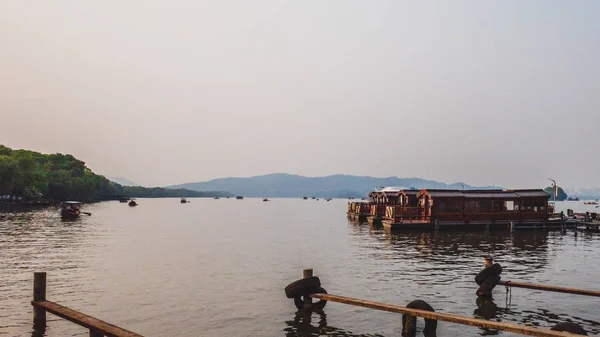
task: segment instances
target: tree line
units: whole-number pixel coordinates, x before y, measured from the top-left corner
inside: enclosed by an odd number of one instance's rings
[[[94,173],[81,161],[69,154],[43,154],[38,152],[26,150],[15,150],[0,144],[0,196],[14,200],[33,201],[38,200],[53,201],[76,200],[85,202],[98,201],[112,195],[122,195],[130,197],[199,197],[224,196],[228,193],[216,192],[199,192],[182,189],[172,190],[161,188],[152,188],[123,186],[109,180],[105,177]]]

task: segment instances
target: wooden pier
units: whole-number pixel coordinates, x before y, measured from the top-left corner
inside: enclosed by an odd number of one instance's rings
[[[70,321],[83,327],[89,329],[89,337],[100,337],[104,336],[111,337],[144,337],[141,335],[130,331],[88,315],[61,305],[57,303],[46,300],[46,272],[36,272],[34,275],[33,300],[31,303],[34,309],[34,336],[44,336],[46,327],[46,311],[57,316]]]
[[[414,301],[405,306],[384,303],[336,295],[328,294],[321,286],[320,280],[313,276],[313,268],[303,269],[303,278],[291,284],[286,287],[286,296],[293,299],[297,309],[308,312],[323,310],[328,301],[393,313],[402,314],[402,336],[416,337],[416,317],[421,317],[425,319],[425,328],[422,333],[427,337],[432,337],[436,336],[437,321],[443,321],[487,329],[511,332],[523,335],[545,337],[557,337],[578,336],[582,334],[567,332],[574,328],[584,330],[579,326],[571,322],[559,323],[550,329],[546,329],[512,323],[492,321],[447,313],[438,312],[425,302],[420,300]],[[319,303],[313,304],[311,299],[319,299]],[[491,258],[487,262],[492,262]]]

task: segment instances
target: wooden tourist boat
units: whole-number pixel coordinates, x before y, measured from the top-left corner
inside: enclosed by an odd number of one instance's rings
[[[423,227],[438,228],[444,226],[472,226],[487,227],[495,225],[506,225],[510,223],[526,224],[543,227],[549,222],[549,194],[540,189],[514,190],[448,190],[422,189],[413,196],[414,191],[409,194],[405,191],[406,196],[402,195],[406,202],[401,202],[397,205],[387,205],[382,223],[387,229]]]
[[[80,217],[81,213],[80,208],[82,204],[81,202],[77,201],[66,201],[61,203],[61,218],[66,220],[71,219],[76,219]]]

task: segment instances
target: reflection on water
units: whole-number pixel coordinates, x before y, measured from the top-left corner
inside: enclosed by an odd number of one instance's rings
[[[369,337],[382,336],[377,334],[357,334],[338,328],[328,325],[326,311],[318,311],[311,313],[306,313],[302,311],[297,311],[293,319],[285,322],[287,326],[284,330],[286,337],[305,336],[319,336],[362,337]]]
[[[48,298],[147,336],[246,336],[400,336],[402,316],[330,302],[323,312],[308,315],[297,311],[292,301],[283,296],[283,288],[301,275],[302,268],[312,267],[329,293],[400,305],[419,299],[426,301],[438,311],[491,320],[524,324],[549,328],[559,322],[572,321],[580,324],[592,335],[600,333],[596,299],[582,296],[549,293],[515,288],[509,304],[504,287],[496,287],[492,298],[477,298],[474,277],[482,268],[484,255],[491,254],[504,268],[502,279],[597,290],[600,267],[594,262],[600,251],[600,234],[575,232],[519,231],[514,233],[490,231],[387,232],[380,228],[348,222],[345,217],[346,201],[337,199],[327,203],[287,199],[274,199],[269,204],[252,198],[244,199],[195,199],[183,206],[178,199],[140,200],[140,206],[132,208],[115,201],[85,206],[94,215],[71,222],[62,222],[56,208],[6,215],[0,220],[0,336],[42,336],[33,332],[30,302],[33,271],[48,271]],[[500,332],[443,322],[438,325],[438,336],[496,335]],[[85,335],[86,330],[50,315],[45,337]],[[418,332],[423,330],[423,321],[418,319]]]

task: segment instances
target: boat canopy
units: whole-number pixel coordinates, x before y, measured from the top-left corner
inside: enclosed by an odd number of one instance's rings
[[[65,201],[60,204],[67,205],[81,205],[82,203],[83,202],[75,201]]]

